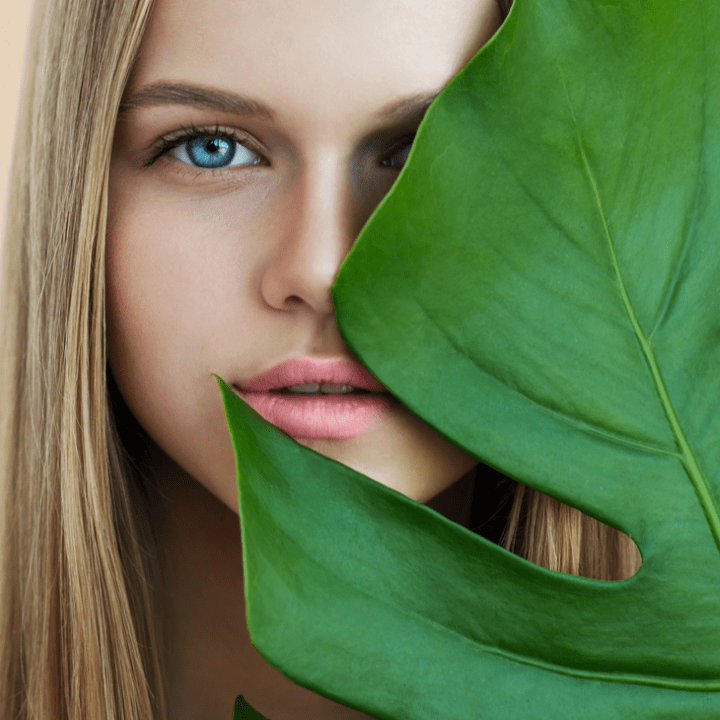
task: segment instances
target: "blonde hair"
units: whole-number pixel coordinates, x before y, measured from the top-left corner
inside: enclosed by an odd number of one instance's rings
[[[164,630],[159,612],[161,584],[154,533],[156,496],[133,463],[118,433],[119,402],[114,401],[106,372],[104,256],[109,162],[118,108],[147,22],[152,0],[46,0],[36,8],[31,68],[13,168],[9,223],[6,231],[0,398],[0,670],[0,717],[9,720],[163,720],[167,717]],[[619,533],[544,495],[520,488],[516,494],[505,540],[507,547],[553,569],[611,576],[626,573],[625,547]]]
[[[149,13],[151,0],[53,0],[36,6],[31,67],[13,168],[9,223],[6,234],[1,371],[0,484],[2,508],[0,627],[0,717],[9,720],[95,720],[164,718],[162,645],[154,595],[153,537],[138,481],[115,430],[106,382],[104,295],[104,251],[109,160],[118,107]]]
[[[640,566],[640,555],[634,542],[625,534],[548,495],[515,482],[513,501],[501,541],[503,547],[538,565],[557,571],[602,580],[621,580],[631,577]]]

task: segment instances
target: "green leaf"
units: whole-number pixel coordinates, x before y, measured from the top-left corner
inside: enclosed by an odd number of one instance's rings
[[[267,720],[261,714],[252,708],[243,696],[237,696],[233,712],[233,720]]]
[[[673,718],[720,717],[720,224],[720,5],[714,0],[518,0],[503,28],[439,96],[424,119],[408,164],[343,263],[333,290],[340,330],[349,347],[408,408],[480,460],[631,535],[642,552],[643,566],[629,581],[607,583],[554,573],[527,563],[417,503],[293,442],[261,419],[221,383],[237,460],[248,620],[252,641],[267,659],[294,681],[378,718],[415,720]]]

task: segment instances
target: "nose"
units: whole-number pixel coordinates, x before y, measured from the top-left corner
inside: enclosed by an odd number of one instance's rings
[[[349,194],[348,175],[341,160],[329,153],[299,170],[284,194],[280,209],[274,248],[262,277],[261,292],[266,303],[277,310],[292,310],[306,305],[319,315],[334,315],[331,293],[331,288],[340,265],[349,251],[360,228]]]

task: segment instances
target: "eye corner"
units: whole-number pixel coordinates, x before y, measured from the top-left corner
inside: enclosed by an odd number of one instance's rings
[[[406,133],[394,143],[389,152],[384,155],[380,162],[380,166],[387,169],[398,171],[402,170],[406,163],[415,138],[415,133]],[[394,161],[393,158],[399,155],[400,157],[399,161]]]

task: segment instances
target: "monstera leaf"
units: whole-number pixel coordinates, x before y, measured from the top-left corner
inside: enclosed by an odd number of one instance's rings
[[[293,442],[258,416],[221,383],[237,461],[249,630],[257,649],[289,678],[340,702],[386,720],[720,718],[720,30],[718,0],[518,0],[503,28],[441,94],[424,119],[408,164],[343,263],[333,290],[340,330],[349,347],[407,407],[478,459],[629,534],[641,549],[642,565],[635,577],[615,584],[559,574],[534,566],[401,495]]]

